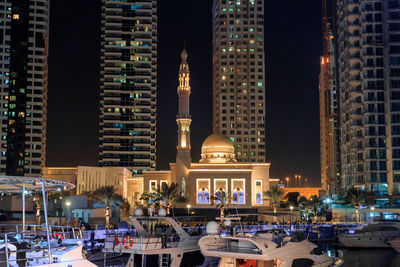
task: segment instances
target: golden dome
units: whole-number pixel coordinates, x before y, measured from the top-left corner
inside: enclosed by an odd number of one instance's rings
[[[201,158],[200,162],[205,163],[221,163],[236,162],[235,154],[235,150],[233,142],[225,136],[219,133],[215,133],[206,138],[202,145],[201,152]]]

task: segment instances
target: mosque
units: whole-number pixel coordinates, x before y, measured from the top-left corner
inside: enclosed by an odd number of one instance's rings
[[[179,85],[177,91],[179,102],[179,113],[176,120],[178,127],[178,139],[176,163],[170,163],[170,170],[164,171],[144,171],[141,177],[135,177],[131,179],[127,179],[124,192],[124,197],[128,197],[144,192],[151,192],[164,183],[178,183],[181,187],[182,194],[188,199],[187,205],[194,209],[213,208],[210,196],[225,192],[232,198],[231,202],[238,208],[257,208],[269,206],[268,201],[264,200],[263,192],[268,191],[271,184],[277,184],[279,179],[269,179],[269,173],[270,163],[237,163],[234,144],[228,137],[218,133],[213,133],[203,142],[201,150],[201,158],[199,163],[193,163],[191,159],[190,127],[191,119],[189,108],[189,99],[191,91],[189,66],[187,60],[187,53],[185,49],[181,52],[181,63],[179,69]]]

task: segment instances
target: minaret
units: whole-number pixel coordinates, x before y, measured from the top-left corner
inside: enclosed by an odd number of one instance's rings
[[[189,86],[190,76],[189,67],[187,61],[188,55],[185,48],[184,48],[181,54],[181,63],[179,69],[179,85],[177,91],[179,99],[179,109],[176,121],[178,126],[178,141],[176,163],[176,182],[182,185],[182,193],[185,194],[185,188],[188,172],[191,162],[190,128],[191,120],[189,109],[189,99],[191,91],[190,84]]]

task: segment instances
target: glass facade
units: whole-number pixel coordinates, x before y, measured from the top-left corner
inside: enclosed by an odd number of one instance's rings
[[[265,162],[265,62],[264,39],[264,1],[245,1],[215,0],[213,6],[213,130],[223,134],[228,137],[235,143],[238,162]]]
[[[114,166],[125,167],[137,173],[147,170],[154,170],[156,162],[156,93],[157,71],[157,28],[156,1],[149,0],[137,2],[132,0],[118,1],[110,1],[102,0],[101,55],[100,115],[100,135],[99,162],[100,166]]]
[[[45,162],[46,138],[47,92],[48,71],[47,58],[48,54],[49,20],[49,0],[19,1],[10,0],[1,2],[0,17],[0,100],[1,133],[0,144],[0,174],[20,176],[26,175],[33,176],[40,176]]]
[[[366,190],[381,195],[397,193],[392,182],[399,180],[400,168],[399,154],[400,142],[400,69],[399,65],[400,41],[400,1],[390,1],[374,0],[370,1],[358,0],[351,1],[336,1],[336,56],[339,63],[337,67],[340,90],[341,166],[342,187],[347,188],[351,186],[366,186]]]

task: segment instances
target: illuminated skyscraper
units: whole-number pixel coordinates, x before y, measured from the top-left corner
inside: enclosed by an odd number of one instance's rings
[[[213,7],[213,131],[221,133],[227,136],[234,142],[238,162],[265,162],[265,62],[264,39],[264,1],[258,0],[251,1],[214,0]]]
[[[400,28],[400,1],[384,0],[354,0],[352,1],[337,1],[335,10],[337,47],[338,76],[337,85],[340,89],[341,162],[342,188],[356,187],[379,196],[376,203],[381,206],[389,206],[390,196],[400,194]]]
[[[47,58],[48,54],[49,26],[49,0],[37,0],[25,1],[9,0],[1,2],[0,17],[0,99],[1,132],[0,145],[0,173],[15,176],[27,175],[32,176],[39,176],[45,163],[46,138],[47,97],[48,69]]]
[[[157,29],[156,0],[136,1],[112,1],[102,0],[101,55],[100,115],[100,135],[99,162],[100,166],[116,166],[125,167],[140,174],[143,170],[151,170],[155,168],[156,160],[156,107],[157,61]]]

